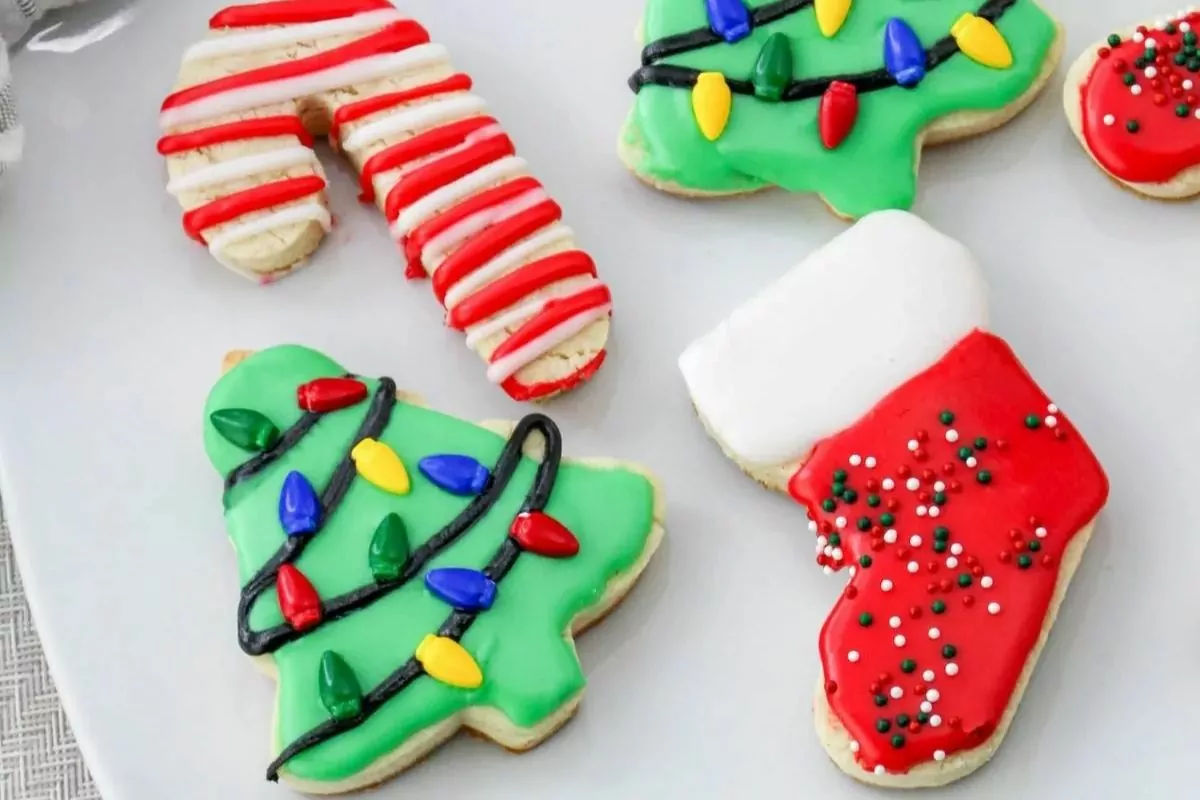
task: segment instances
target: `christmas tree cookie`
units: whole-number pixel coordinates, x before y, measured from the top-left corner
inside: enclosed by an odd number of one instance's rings
[[[224,479],[225,514],[243,585],[238,611],[238,644],[278,679],[272,760],[266,774],[312,794],[341,793],[378,783],[408,767],[464,727],[517,751],[531,748],[555,732],[575,711],[586,685],[572,638],[612,609],[634,585],[662,538],[662,501],[655,480],[638,466],[610,460],[563,461],[561,432],[551,419],[536,413],[512,424],[481,426],[444,416],[398,394],[393,379],[355,377],[321,353],[285,345],[248,356],[226,372],[207,398],[204,439],[209,459]]]
[[[597,372],[605,360],[612,307],[610,291],[564,221],[563,210],[534,175],[468,75],[456,70],[447,51],[423,26],[386,0],[270,0],[225,8],[211,17],[205,36],[185,51],[173,92],[161,103],[159,153],[166,158],[169,191],[183,207],[182,228],[225,266],[260,283],[272,283],[304,263],[332,227],[324,170],[313,147],[313,137],[324,136],[358,171],[361,199],[382,211],[408,278],[429,278],[433,294],[446,311],[445,320],[487,364],[486,377],[517,400],[541,400],[575,388]]]
[[[806,508],[818,563],[827,573],[845,569],[850,579],[819,633],[822,676],[816,690],[815,715],[820,739],[837,766],[861,781],[887,787],[935,786],[961,778],[984,764],[1002,743],[1108,492],[1106,475],[1077,430],[1029,376],[1006,344],[988,331],[985,285],[967,249],[904,211],[869,214],[685,350],[680,364],[697,411],[710,433],[745,471],[772,489],[787,493]]]
[[[763,3],[740,0],[648,0],[642,27],[642,65],[628,81],[637,96],[620,138],[620,157],[640,179],[664,191],[689,196],[733,195],[775,186],[796,192],[816,192],[837,215],[854,219],[875,210],[911,207],[916,194],[916,175],[922,147],[983,133],[1006,123],[1032,101],[1054,71],[1061,54],[1062,35],[1057,24],[1034,0],[875,0],[781,0]]]
[[[1190,10],[1135,29],[1127,34],[1115,33],[1084,52],[1072,66],[1065,81],[1064,102],[1070,126],[1090,156],[1108,175],[1139,194],[1166,199],[1181,199],[1200,193],[1200,11]]]

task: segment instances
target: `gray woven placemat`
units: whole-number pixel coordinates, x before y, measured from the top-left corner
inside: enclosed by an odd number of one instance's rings
[[[45,661],[16,566],[7,526],[0,512],[0,800],[100,800],[100,795],[82,759]]]

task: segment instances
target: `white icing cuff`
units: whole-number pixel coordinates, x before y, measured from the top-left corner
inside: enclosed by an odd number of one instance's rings
[[[678,361],[694,403],[716,436],[739,460],[758,465],[783,464],[806,456],[815,443],[850,426],[889,393],[933,364],[966,334],[987,326],[986,284],[968,249],[908,212],[885,211],[871,214],[818,250],[687,348]]]

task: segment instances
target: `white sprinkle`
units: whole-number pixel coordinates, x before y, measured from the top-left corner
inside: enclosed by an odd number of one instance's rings
[[[840,516],[835,519],[835,526],[840,529],[840,528],[844,528],[847,523],[845,516]]]
[[[1056,414],[1059,410],[1055,404],[1051,403],[1047,407],[1047,412],[1051,414]],[[1186,86],[1186,80],[1184,88],[1191,88]]]
[[[1145,49],[1157,49],[1157,43],[1155,39],[1151,37],[1152,38],[1145,38]]]
[[[1141,86],[1137,84],[1135,84],[1130,87],[1130,93],[1136,96],[1141,94],[1143,90]]]
[[[930,717],[929,722],[930,726],[935,728],[940,726],[942,722],[940,715],[935,714]]]
[[[1034,532],[1036,537],[1041,538],[1045,538],[1047,535],[1047,529],[1044,527],[1037,527]]]
[[[872,456],[868,456],[865,460],[865,466],[870,469],[876,468],[877,463],[876,458]]]
[[[951,545],[950,550],[951,553],[956,556],[962,554],[963,550],[963,546],[959,543],[955,543]]]
[[[831,545],[826,545],[823,549],[823,554],[827,557],[832,557],[833,553],[833,549]]]
[[[904,693],[902,688],[898,686],[893,686],[890,691],[890,696],[894,699],[901,699]]]
[[[912,547],[918,547],[922,544],[922,540],[920,536],[914,533],[910,538],[909,542]]]
[[[924,713],[931,713],[933,709],[933,705],[927,701],[925,701],[920,704],[920,710]]]
[[[943,761],[946,757],[945,751],[938,749],[940,750],[935,750],[933,756],[934,760],[939,762]]]
[[[886,543],[891,544],[897,542],[897,533],[894,529],[890,529],[885,532],[883,538]]]
[[[945,667],[945,672],[947,675],[952,677],[958,674],[959,669],[957,664],[953,662],[948,662]]]
[[[852,454],[849,458],[849,462],[851,466],[859,466],[862,462],[862,457],[857,454]]]
[[[980,583],[981,587],[985,589],[991,588],[993,585],[993,579],[989,576],[985,576],[981,578]]]
[[[876,765],[874,769],[874,774],[881,775],[885,774],[885,768],[881,765]]]
[[[916,509],[916,514],[919,516],[926,516],[928,512],[928,508],[923,505],[919,505]]]
[[[933,488],[935,492],[941,492],[945,491],[946,487],[945,483],[941,481],[936,481]]]
[[[978,462],[975,457],[972,456],[967,458],[965,463],[967,467],[972,469],[976,467]]]
[[[817,540],[816,539],[818,549],[824,548],[828,543],[827,537],[824,535],[818,535]]]
[[[839,547],[835,547],[832,551],[832,557],[836,560],[842,560],[844,556],[842,549]]]
[[[882,591],[887,592],[891,591],[893,589],[894,585],[892,581],[888,579],[881,580],[880,586]]]
[[[959,440],[959,436],[958,432],[954,429],[948,429],[945,434],[945,439],[949,442],[953,443]]]
[[[931,640],[935,640],[940,638],[940,631],[937,627],[933,627],[928,630],[928,635]]]
[[[936,689],[930,688],[926,693],[926,700],[931,703],[935,703],[939,701],[940,697],[940,692]]]
[[[919,571],[919,567],[918,563],[914,561],[910,561],[907,566],[907,570],[910,574],[914,574]]]
[[[851,565],[849,568],[849,577],[853,578],[855,576],[856,572],[857,571],[855,566]]]
[[[941,510],[939,506],[934,505],[929,507],[928,512],[929,516],[935,518],[940,516]]]
[[[945,562],[946,568],[953,569],[957,567],[959,563],[957,557],[951,556],[946,558]]]
[[[905,486],[908,490],[912,491],[916,491],[920,486],[920,482],[918,478],[914,477],[911,477],[907,479]]]
[[[1196,119],[1200,120],[1200,108],[1197,108],[1194,115]]]
[[[893,640],[896,647],[903,647],[906,643],[906,638],[901,634],[897,634]]]
[[[922,677],[925,682],[931,682],[935,679],[936,675],[933,670],[928,669],[923,672]]]
[[[1057,426],[1058,421],[1056,417],[1052,415],[1047,415],[1044,420],[1045,425],[1049,428],[1053,428]]]
[[[832,575],[834,571],[828,564],[823,567],[823,573],[826,575]]]
[[[818,525],[815,520],[810,520],[808,523],[808,530],[811,532],[816,532],[818,529]]]
[[[1178,28],[1180,31],[1185,33],[1191,30],[1190,24],[1186,21],[1182,21],[1178,24]]]
[[[1111,126],[1115,124],[1116,119],[1114,115],[1110,114],[1106,114],[1103,118],[1103,123],[1107,126]]]
[[[1141,32],[1135,32],[1132,36],[1132,40],[1135,42],[1140,43],[1144,41],[1145,37]]]
[[[882,488],[886,491],[890,491],[895,488],[895,483],[893,479],[889,478],[885,478],[881,483]]]
[[[892,616],[889,620],[889,624],[891,628],[896,629],[900,627],[902,621],[899,616]]]
[[[860,749],[860,743],[856,740],[852,740],[851,745],[851,751],[854,753],[858,753]]]
[[[1157,69],[1153,66],[1150,66],[1145,69],[1144,73],[1147,78],[1152,79],[1156,77],[1158,73]]]
[[[1185,79],[1181,85],[1185,91],[1189,91],[1194,88],[1194,82],[1189,79]]]
[[[918,449],[919,445],[918,441],[915,439],[910,439],[907,443],[907,447],[909,451],[915,451]]]
[[[848,660],[852,663],[858,662],[860,658],[860,653],[855,650],[850,650],[847,655]]]
[[[992,602],[988,604],[987,609],[990,614],[995,615],[999,613],[1001,609],[1000,604],[996,602]]]

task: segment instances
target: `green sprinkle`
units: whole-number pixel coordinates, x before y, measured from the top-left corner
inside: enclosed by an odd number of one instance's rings
[[[900,669],[905,673],[911,673],[915,671],[917,665],[915,660],[910,659],[906,659],[901,662]]]
[[[1140,124],[1135,120],[1130,120],[1125,124],[1126,130],[1130,133],[1137,133],[1140,129]]]
[[[862,567],[867,568],[872,565],[872,559],[870,555],[865,554],[859,557],[859,562]]]
[[[941,553],[945,552],[948,548],[947,542],[943,541],[935,541],[932,546],[933,550],[937,553]]]
[[[1181,103],[1176,106],[1175,112],[1178,117],[1185,118],[1189,115],[1189,106],[1185,103]]]
[[[1120,35],[1114,33],[1109,35],[1107,39],[1109,46],[1114,47],[1119,46],[1122,40]]]
[[[882,694],[876,694],[873,698],[874,702],[877,707],[881,707],[886,706],[888,701],[886,696]]]
[[[1028,550],[1032,552],[1038,552],[1041,548],[1041,543],[1036,540],[1031,540],[1028,544]]]
[[[877,731],[881,733],[885,733],[889,731],[891,727],[891,721],[885,718],[882,718],[877,721],[876,726]],[[880,705],[877,701],[877,705]]]
[[[872,624],[873,620],[873,616],[868,612],[862,612],[859,616],[859,624],[864,627],[868,627]]]
[[[946,504],[948,499],[948,495],[944,492],[936,492],[933,496],[933,501],[935,504],[940,506]]]
[[[940,600],[935,600],[931,605],[931,610],[936,614],[940,614],[944,613],[946,609],[946,605],[944,601]]]
[[[1190,30],[1184,34],[1183,41],[1185,45],[1192,46],[1197,44],[1197,35],[1195,31]]]
[[[886,512],[880,515],[880,523],[885,526],[891,526],[895,521],[894,515],[888,512]]]
[[[897,725],[902,728],[907,727],[911,720],[910,716],[904,713],[897,715],[896,720]]]
[[[955,419],[955,416],[953,412],[949,410],[943,410],[939,415],[939,421],[944,425],[949,425],[953,423]]]
[[[846,489],[844,482],[834,482],[831,489],[832,493],[835,497],[841,497]]]
[[[944,541],[948,539],[950,532],[948,528],[944,526],[939,526],[934,529],[934,539],[940,541]]]
[[[1182,66],[1186,65],[1188,58],[1187,54],[1180,52],[1175,55],[1173,59],[1174,63],[1178,66]]]
[[[899,749],[903,747],[905,743],[905,737],[901,734],[896,734],[891,737],[890,742],[893,748]]]
[[[1176,33],[1178,29],[1176,25],[1170,21],[1163,29],[1166,33],[1172,35]]]
[[[832,512],[836,510],[837,506],[836,501],[832,498],[826,498],[822,503],[822,509],[827,512]]]
[[[957,654],[957,649],[954,645],[948,644],[942,647],[942,654],[944,658],[949,659],[954,658]]]
[[[1025,418],[1024,423],[1027,428],[1031,430],[1037,429],[1041,424],[1040,418],[1034,414],[1030,414]],[[1128,123],[1134,125],[1136,128],[1136,122]]]
[[[834,547],[840,546],[841,542],[840,534],[834,533],[828,537],[829,544]]]
[[[843,501],[848,504],[853,504],[857,499],[857,492],[852,489],[846,489],[842,494]]]
[[[974,445],[975,449],[980,450],[986,449],[988,443],[986,437],[977,437],[974,441]]]
[[[916,721],[922,725],[928,723],[930,715],[924,712],[921,712],[916,715]]]
[[[1026,554],[1023,554],[1018,557],[1017,562],[1020,569],[1028,569],[1032,565],[1033,561],[1032,557]]]
[[[1136,77],[1133,72],[1129,72],[1124,74],[1122,80],[1126,86],[1132,86],[1136,81]]]
[[[969,587],[972,583],[972,576],[968,573],[963,573],[958,576],[957,581],[958,585],[963,588]]]
[[[978,483],[985,485],[989,484],[992,479],[992,474],[987,470],[980,470],[976,475],[976,479]]]
[[[965,461],[968,458],[973,454],[972,448],[965,446],[958,449],[957,454],[960,459]]]
[[[867,502],[868,506],[873,507],[877,507],[881,504],[881,499],[878,495],[874,494],[870,494],[867,498]]]
[[[871,529],[872,523],[870,516],[863,516],[858,519],[856,525],[859,531],[865,532]]]
[[[843,469],[836,469],[833,474],[833,478],[834,482],[843,482],[848,478],[848,473]]]
[[[1200,72],[1200,58],[1190,58],[1187,64],[1187,68],[1191,73]]]

